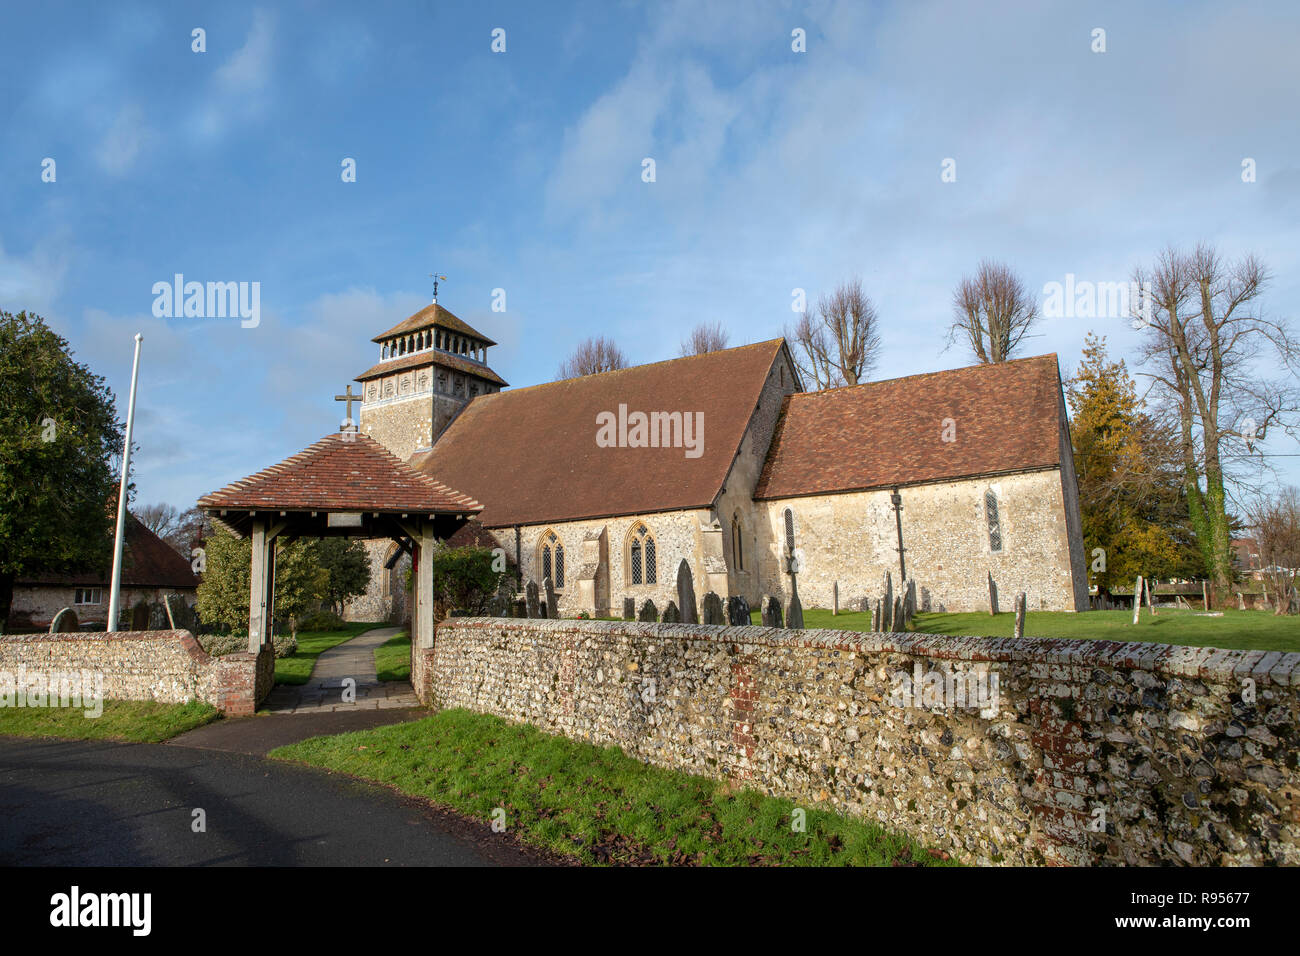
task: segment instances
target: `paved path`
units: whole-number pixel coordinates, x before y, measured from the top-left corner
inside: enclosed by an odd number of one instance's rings
[[[278,685],[260,709],[273,714],[309,714],[417,707],[419,703],[409,682],[378,682],[374,662],[374,650],[400,631],[397,627],[385,627],[368,631],[322,653],[318,658],[308,682],[302,685]],[[344,702],[345,681],[349,678],[355,681],[355,703]]]
[[[166,745],[0,739],[0,865],[83,866],[122,865],[263,865],[288,866],[415,865],[531,865],[552,862],[546,855],[518,846],[507,834],[493,834],[489,825],[438,810],[386,788],[329,772],[233,753],[204,752]],[[206,833],[192,832],[193,810],[206,811]]]

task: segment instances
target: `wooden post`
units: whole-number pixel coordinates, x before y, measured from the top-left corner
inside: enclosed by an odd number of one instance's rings
[[[253,653],[258,653],[263,643],[262,639],[266,607],[266,581],[267,577],[266,556],[266,524],[264,520],[254,519],[251,537],[250,582],[250,608],[248,634],[248,650]]]
[[[432,648],[434,632],[433,599],[434,592],[433,581],[433,553],[436,542],[432,520],[427,520],[421,525],[420,549],[421,559],[418,574],[418,605],[416,609],[419,624],[413,615],[413,627],[418,635],[418,646],[424,648]]]
[[[1133,613],[1132,624],[1136,625],[1138,623],[1141,604],[1143,582],[1143,578],[1140,574],[1136,579],[1133,595]]]
[[[1148,607],[1152,615],[1154,616],[1158,613],[1154,607],[1153,586],[1148,582],[1146,582],[1146,594]]]
[[[1203,610],[1207,611],[1211,610],[1208,584],[1208,580],[1203,582]]]

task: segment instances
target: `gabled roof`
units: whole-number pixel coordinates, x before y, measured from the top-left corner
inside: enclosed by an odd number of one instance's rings
[[[288,459],[200,498],[197,505],[206,511],[235,510],[335,511],[432,514],[473,512],[482,508],[477,502],[429,476],[408,466],[367,434],[353,433],[348,441],[342,433],[331,434]]]
[[[413,455],[409,464],[463,489],[485,504],[480,519],[485,528],[709,507],[720,493],[771,368],[784,346],[781,338],[762,343],[481,396],[469,403],[430,450]],[[618,416],[620,404],[631,412],[703,412],[703,451],[699,458],[687,458],[682,448],[600,447],[597,443],[597,416],[605,411]]]
[[[757,500],[872,489],[1060,466],[1060,379],[1056,354],[787,396],[755,494]],[[951,419],[953,441],[944,441],[946,420]]]
[[[362,382],[385,375],[423,366],[442,365],[504,387],[509,385],[491,369],[485,365],[445,351],[435,349],[412,353],[396,358],[381,361],[356,377],[356,381]]]
[[[436,303],[431,304],[399,323],[380,335],[373,338],[373,342],[380,343],[389,338],[433,327],[437,327],[475,338],[489,346],[498,344],[473,328],[449,311]]]
[[[129,512],[124,521],[125,536],[121,582],[123,588],[162,588],[195,589],[199,582],[192,570],[190,561],[183,557]],[[81,586],[108,587],[112,560],[112,538],[106,542],[104,566],[78,572],[60,573],[44,573],[21,577],[14,583],[22,585]]]

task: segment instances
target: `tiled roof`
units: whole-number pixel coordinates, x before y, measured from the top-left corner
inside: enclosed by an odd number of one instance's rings
[[[371,340],[379,344],[386,339],[432,327],[438,327],[477,339],[489,346],[496,343],[435,302],[399,323],[380,335]]]
[[[757,500],[888,487],[1056,466],[1060,464],[1060,380],[1056,354],[989,364],[787,397],[755,494]],[[951,419],[955,441],[945,441],[945,419]]]
[[[369,436],[357,432],[347,441],[342,433],[333,433],[284,461],[200,498],[197,505],[205,510],[307,510],[361,512],[462,513],[479,510],[479,503],[425,474],[414,470]]]
[[[398,372],[427,365],[440,364],[504,387],[508,384],[487,366],[441,350],[434,349],[408,354],[395,359],[384,360],[357,376],[355,380],[361,382]]]
[[[470,402],[430,450],[415,454],[409,463],[464,490],[485,504],[479,521],[490,527],[709,507],[720,492],[769,372],[784,345],[782,339],[747,346],[481,396]],[[618,413],[620,403],[630,412],[703,412],[703,454],[689,459],[681,448],[607,448],[596,445],[598,413]]]
[[[192,571],[190,561],[183,557],[136,518],[128,512],[124,522],[125,537],[121,583],[123,587],[192,589],[197,587],[199,581]],[[21,585],[85,586],[108,587],[111,572],[112,544],[111,539],[106,545],[104,566],[80,572],[39,574],[22,577],[14,583]]]

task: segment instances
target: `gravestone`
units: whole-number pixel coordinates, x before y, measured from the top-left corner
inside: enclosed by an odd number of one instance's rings
[[[79,622],[75,611],[69,607],[64,607],[53,618],[49,627],[49,633],[65,633],[79,630]]]
[[[882,603],[883,599],[877,599],[872,610],[872,623],[871,628],[872,632],[879,633],[883,631],[882,618]]]
[[[527,617],[527,603],[525,599],[517,599],[512,602],[513,617],[517,619],[522,619]]]
[[[832,610],[833,616],[837,616],[839,612],[839,593],[838,580],[833,583],[833,605]]]
[[[682,623],[694,624],[699,622],[692,575],[687,559],[682,559],[679,565],[677,577],[677,587],[678,603],[681,615]]]
[[[768,627],[783,628],[783,611],[779,600],[774,596],[769,595],[764,598],[761,608],[763,624]]]
[[[547,602],[543,599],[539,604],[539,618],[545,619],[549,617],[549,612]]]
[[[906,631],[906,625],[904,620],[903,603],[901,596],[896,596],[894,600],[894,606],[892,614],[892,621],[891,630],[897,633],[901,633]]]
[[[544,586],[547,611],[546,616],[552,618],[559,618],[558,603],[551,577],[549,575],[544,578]]]
[[[915,579],[908,579],[905,595],[905,621],[910,624],[917,610],[917,592]]]
[[[1027,596],[1026,592],[1020,592],[1016,599],[1015,606],[1015,614],[1014,637],[1023,639],[1024,633],[1025,618],[1027,607]]]
[[[655,623],[658,619],[658,612],[653,600],[647,599],[642,605],[637,618],[638,621],[643,622]]]
[[[1246,609],[1244,600],[1244,596],[1243,592],[1239,591],[1237,592],[1238,600],[1238,610],[1244,610]]]
[[[990,607],[990,615],[996,615],[999,613],[998,606],[998,596],[997,587],[991,575],[991,572],[987,572],[987,576]]]
[[[747,601],[743,596],[733,596],[728,598],[726,610],[729,623],[733,626],[747,626],[751,624],[751,611]]]
[[[131,621],[130,630],[135,631],[144,631],[149,629],[150,613],[149,605],[142,600],[136,603],[131,610]]]
[[[786,611],[786,626],[791,629],[804,629],[804,621],[802,605],[797,590],[796,576],[791,574],[791,596]]]
[[[675,602],[669,600],[663,612],[662,619],[662,623],[681,623],[681,614]]]
[[[886,570],[884,578],[884,592],[882,598],[882,607],[884,608],[886,616],[891,612],[894,598],[892,579],[890,572]]]
[[[149,615],[148,630],[165,630],[169,628],[168,614],[165,605],[161,602],[153,602],[148,605],[149,609]]]
[[[534,580],[530,580],[527,584],[525,589],[526,601],[526,614],[529,619],[533,619],[541,617],[538,587]]]
[[[1140,574],[1136,579],[1133,594],[1133,611],[1132,624],[1136,625],[1138,623],[1141,605],[1143,581],[1143,578]]]
[[[726,623],[721,599],[715,592],[710,591],[705,594],[701,604],[702,624],[721,625]]]
[[[635,620],[635,602],[633,598],[626,596],[623,600],[623,620],[630,621]]]

